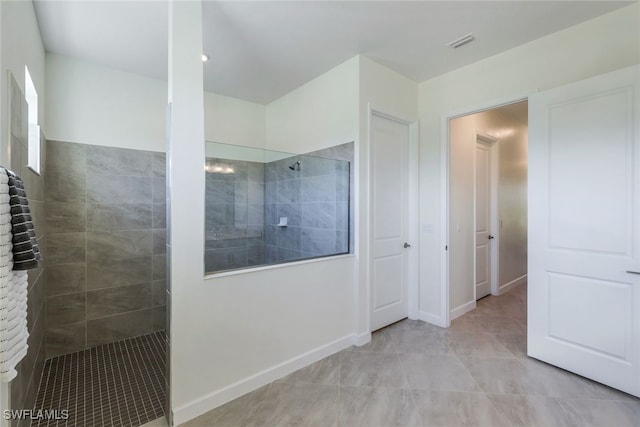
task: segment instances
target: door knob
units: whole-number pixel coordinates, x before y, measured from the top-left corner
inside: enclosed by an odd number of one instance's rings
[[[493,235],[488,235],[488,239],[490,240],[495,238],[494,237]]]
[[[403,247],[406,248],[408,248],[412,246],[406,242],[405,242]]]

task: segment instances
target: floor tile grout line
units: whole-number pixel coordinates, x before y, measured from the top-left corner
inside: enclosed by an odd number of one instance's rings
[[[478,414],[482,414],[482,411],[490,410],[493,422],[498,423],[505,421],[510,422],[508,412],[502,411],[498,408],[499,401],[493,402],[491,399],[494,393],[484,390],[480,385],[481,376],[477,377],[471,374],[471,371],[479,373],[472,369],[474,366],[465,364],[462,360],[473,360],[492,359],[499,365],[505,360],[515,360],[519,362],[512,365],[518,369],[524,358],[515,356],[515,352],[508,349],[499,358],[491,355],[485,356],[481,356],[473,355],[473,351],[468,357],[462,355],[458,352],[453,351],[446,354],[428,354],[432,357],[436,357],[451,358],[451,361],[455,361],[458,366],[462,365],[459,371],[464,372],[470,377],[475,388],[473,391],[463,390],[439,390],[428,388],[424,392],[433,393],[432,398],[441,393],[450,395],[450,397],[442,396],[443,400],[454,399],[451,401],[456,401],[460,398],[464,399],[464,395],[468,396],[471,402],[475,402],[480,406]],[[410,373],[409,364],[404,364],[405,359],[402,346],[397,344],[400,342],[394,338],[392,342],[376,342],[376,336],[381,339],[384,335],[378,335],[374,333],[372,339],[372,343],[366,346],[366,351],[358,352],[352,347],[344,350],[339,353],[338,380],[339,386],[336,390],[331,403],[337,397],[340,401],[347,398],[345,391],[353,388],[357,391],[368,390],[371,392],[382,391],[403,390],[407,391],[405,387],[396,388],[392,387],[369,385],[365,386],[361,385],[348,385],[343,384],[351,377],[351,370],[344,367],[348,365],[344,363],[354,357],[357,363],[364,362],[369,358],[373,359],[377,356],[382,356],[387,355],[387,361],[391,363],[389,354],[395,354],[396,358],[400,358],[400,365],[402,374],[408,382]],[[536,394],[531,394],[538,389],[530,387],[521,389],[520,393],[503,393],[506,395],[518,400],[525,399],[536,398],[544,398],[546,402],[556,402],[562,399],[551,396]],[[429,405],[427,401],[419,403],[423,406],[418,405],[420,394],[416,394],[422,390],[416,389],[412,389],[409,383],[409,390],[413,404],[417,408],[420,419],[416,419],[416,424],[421,423],[424,425],[431,421],[430,416],[424,417],[429,419],[422,419],[421,411],[428,411],[434,409],[423,405]],[[611,407],[617,407],[626,409],[628,405],[632,405],[636,402],[620,401],[611,402],[610,399]],[[451,424],[455,424],[455,421],[458,416],[455,410],[449,411],[445,408],[441,408],[437,407],[436,410],[440,411],[445,410],[452,419]],[[416,327],[420,327],[422,324],[405,323],[406,327],[402,326],[392,332],[399,332]],[[499,331],[492,327],[490,331],[485,331],[488,337],[497,338]],[[296,379],[305,384],[313,378],[304,376]],[[344,418],[343,413],[338,412],[338,424],[340,424]],[[273,387],[274,383],[267,384],[270,393],[276,391]],[[357,356],[364,356],[361,360],[356,360]],[[494,387],[485,387],[490,391]],[[490,405],[485,404],[488,398]],[[361,368],[360,374],[365,375]],[[295,379],[294,381],[287,381],[291,383],[296,383]],[[508,382],[510,377],[505,377]],[[571,402],[568,400],[562,400],[565,402]],[[509,357],[504,357],[505,353]],[[308,373],[313,374],[313,370]],[[338,411],[342,409],[339,406]],[[365,383],[370,384],[366,380]],[[321,361],[315,363],[321,363]]]
[[[66,367],[67,361],[69,358],[65,357],[63,359],[61,376],[62,382],[60,386],[61,388],[61,392],[59,393],[59,397],[57,407],[53,407],[50,409],[60,409],[62,405],[62,397],[63,393],[62,392],[64,389],[64,379],[66,371]],[[56,425],[58,424],[56,421]]]
[[[506,425],[510,425],[509,419],[507,417],[503,412],[493,401],[489,396],[490,395],[486,392],[482,392],[485,398],[494,409],[498,415]],[[525,396],[525,399],[527,395],[519,395],[521,396]]]
[[[67,421],[38,423],[52,427],[65,425],[83,427],[104,425],[111,427],[129,425],[133,426],[142,424],[162,416],[164,409],[163,399],[164,369],[158,368],[167,365],[161,361],[166,355],[166,348],[157,344],[161,337],[161,333],[151,333],[147,338],[138,337],[62,356],[45,361],[43,386],[47,383],[52,387],[38,389],[39,408],[61,402],[69,404],[75,418]],[[147,372],[152,375],[143,376],[145,390],[141,389],[141,404],[138,408],[144,410],[148,420],[143,419],[130,412],[134,408],[127,399],[133,395],[132,391],[126,388],[118,387],[122,375],[137,372]],[[136,353],[135,361],[126,360],[129,353]],[[91,394],[96,398],[90,400]],[[94,412],[87,414],[93,408]]]
[[[126,394],[125,387],[126,382],[124,380],[122,374],[122,365],[126,362],[126,358],[122,357],[116,359],[115,358],[115,354],[110,354],[109,358],[111,363],[115,359],[116,360],[114,370],[114,384],[113,391],[117,393],[119,386],[122,390],[123,394]],[[113,347],[113,353],[120,353],[123,349],[121,342],[112,343]],[[121,422],[125,419],[123,416],[121,409],[121,405],[117,405]],[[126,419],[131,419],[128,407],[125,404],[124,410],[126,413]],[[121,381],[116,381],[116,371],[120,380]]]
[[[396,344],[391,336],[391,341],[399,364],[405,378],[405,381],[408,387],[409,387],[407,391],[413,404],[417,416],[421,426],[424,427],[428,427],[422,419],[422,416],[420,412],[420,408],[416,400],[414,395],[414,391],[411,387],[409,383],[407,374],[403,364],[400,359],[400,355],[397,349]]]
[[[137,353],[144,347],[144,343],[141,342],[140,345],[133,348],[127,348],[128,357],[127,359],[132,367],[132,369],[135,369],[133,365],[140,367],[144,366],[144,360],[138,360]],[[141,382],[144,387],[145,397],[151,397],[147,387],[148,383],[146,380]],[[144,412],[145,416],[144,418],[148,420],[150,418],[145,404],[141,408]],[[138,417],[139,422],[142,422],[142,418],[138,409],[137,404],[134,408]],[[139,394],[142,395],[142,388],[138,385]],[[154,370],[145,370],[148,372]],[[131,349],[131,354],[128,353]]]
[[[147,371],[150,375],[150,381],[151,389],[155,397],[155,401],[164,401],[164,392],[162,395],[158,395],[158,391],[154,384],[157,383],[163,389],[162,383],[164,378],[163,371],[164,373],[165,366],[161,366],[157,357],[157,354],[160,350],[157,345],[155,335],[154,339],[144,343],[140,348],[144,348],[149,367]],[[151,401],[151,393],[149,393],[148,388],[146,388]]]

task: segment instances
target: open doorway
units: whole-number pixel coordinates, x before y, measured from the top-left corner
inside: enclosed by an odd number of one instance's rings
[[[476,309],[451,324],[450,320],[476,307],[474,299],[475,257],[473,249],[475,211],[474,198],[465,199],[471,187],[474,194],[475,167],[473,150],[459,150],[450,122],[474,113],[491,109],[491,105],[443,116],[443,194],[448,198],[443,205],[443,236],[442,325],[452,327],[465,340],[484,340],[485,347],[536,359],[637,396],[640,389],[637,373],[640,365],[637,314],[640,310],[640,298],[635,298],[632,291],[640,279],[638,253],[635,249],[639,244],[637,171],[640,167],[640,140],[633,131],[637,126],[638,83],[640,74],[637,65],[532,94],[529,98],[527,132],[532,142],[527,148],[528,259],[526,272],[530,285],[516,286],[506,294],[488,300],[512,300],[516,309],[504,308],[505,316],[496,316],[483,298]],[[463,202],[471,214],[455,207]],[[515,350],[500,348],[496,342],[511,346]],[[516,102],[512,100],[495,105],[505,106]],[[473,146],[474,139],[467,137],[468,145]],[[460,294],[469,297],[460,304]],[[473,234],[465,240],[459,237],[465,234]]]
[[[449,175],[448,202],[449,230],[448,248],[449,318],[454,319],[475,308],[477,300],[488,295],[500,295],[515,287],[526,283],[527,277],[527,166],[528,102],[525,100],[449,119]]]

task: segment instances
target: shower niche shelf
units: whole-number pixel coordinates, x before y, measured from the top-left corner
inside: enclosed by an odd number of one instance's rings
[[[286,217],[280,217],[278,224],[275,225],[278,227],[287,227],[288,225],[288,218]]]

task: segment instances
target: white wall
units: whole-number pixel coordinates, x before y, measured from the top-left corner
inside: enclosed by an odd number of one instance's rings
[[[173,275],[172,322],[172,400],[177,422],[186,420],[356,342],[363,343],[369,339],[368,328],[369,305],[366,281],[355,278],[366,265],[361,253],[365,253],[366,227],[361,225],[356,254],[264,268],[257,270],[215,275],[187,282],[179,274]],[[368,135],[368,103],[409,118],[417,118],[417,84],[365,58],[355,57],[266,106],[266,148],[304,153],[355,140],[356,152],[356,188],[368,188],[368,169],[360,166],[368,161],[368,144],[360,139],[359,132]],[[366,224],[368,199],[357,190],[356,224]],[[193,269],[202,269],[200,244],[196,249],[191,243],[188,248],[173,247],[172,252],[188,250]],[[176,224],[174,234],[187,227],[199,227],[198,222],[189,217],[188,223]]]
[[[7,115],[8,91],[8,79],[6,70],[10,70],[24,94],[25,79],[24,66],[28,66],[32,78],[39,97],[39,119],[41,127],[46,125],[46,119],[45,104],[46,100],[45,85],[45,54],[32,1],[0,1],[0,68],[1,72],[0,85],[0,127],[2,131],[0,135],[0,164],[10,165]]]
[[[358,58],[354,57],[267,105],[266,110],[266,149],[297,153],[309,152],[353,141],[357,138],[358,90]]]
[[[39,96],[39,119],[41,126],[46,124],[46,116],[44,105],[46,96],[45,89],[45,54],[32,1],[0,1],[0,165],[8,167],[11,163],[9,144],[8,101],[8,76],[6,70],[10,70],[23,93],[25,89],[25,79],[24,66],[28,66],[34,84]],[[0,387],[0,412],[6,409],[10,409],[10,384],[2,383]],[[0,426],[8,425],[8,421],[0,416]]]
[[[474,238],[474,159],[475,129],[483,130],[485,123],[478,123],[478,116],[467,116],[451,121],[450,134],[451,145],[450,152],[450,187],[449,200],[451,221],[449,225],[449,256],[451,268],[450,272],[450,309],[454,310],[473,301],[474,294],[473,283],[474,250],[473,246]]]
[[[53,54],[47,54],[47,113],[48,119],[46,133],[48,139],[87,144],[154,151],[165,151],[166,142],[165,132],[167,93],[167,86],[165,82]]]
[[[421,141],[420,162],[421,223],[432,224],[439,233],[443,233],[440,220],[441,206],[441,121],[444,115],[467,111],[524,95],[627,66],[640,63],[640,4],[636,4],[537,40],[495,56],[421,83],[419,87],[420,128]],[[420,249],[421,262],[420,287],[420,309],[440,319],[446,308],[441,306],[441,276],[440,259],[444,252],[438,235],[422,238]]]
[[[47,99],[46,112],[49,118],[45,132],[49,139],[88,144],[154,151],[166,151],[166,126],[167,82],[154,79],[55,54],[46,54]],[[264,106],[249,102],[207,92],[203,101],[208,119],[205,123],[206,140],[257,147],[263,147],[265,131]]]
[[[496,136],[499,153],[498,168],[498,210],[497,214],[502,223],[500,230],[491,230],[498,236],[499,252],[498,286],[502,287],[525,275],[527,271],[527,205],[526,201],[527,189],[527,117],[516,117],[503,113],[505,107],[499,110],[492,110],[456,118],[450,122],[450,186],[449,201],[451,221],[449,225],[450,287],[450,310],[456,310],[474,302],[474,253],[475,213],[474,196],[475,180],[474,171],[476,136],[478,131]]]
[[[356,188],[359,188],[356,199],[356,216],[359,220],[356,224],[356,251],[359,257],[358,270],[358,285],[356,290],[358,299],[356,328],[359,335],[366,334],[369,330],[371,299],[370,289],[369,243],[370,226],[369,167],[369,134],[370,108],[377,110],[411,122],[417,121],[418,113],[417,83],[363,56],[359,56],[359,111],[358,116],[359,138],[356,148]],[[417,240],[420,236],[411,236]]]
[[[177,424],[187,420],[308,364],[351,345],[354,338],[355,257],[351,255],[306,261],[256,270],[214,275],[203,279],[203,244],[200,230],[204,228],[199,199],[197,215],[180,213],[181,199],[173,192],[171,224],[175,238],[172,242],[171,360],[172,404]],[[266,148],[302,153],[352,141],[357,138],[358,122],[358,62],[357,58],[341,65],[265,107]],[[186,172],[198,163],[190,156],[182,154],[176,157],[172,189],[188,186],[197,194],[204,194],[202,172]],[[214,112],[207,117],[213,131],[224,118]],[[176,30],[176,40],[190,34],[190,30]],[[184,135],[181,140],[195,143],[196,139]],[[180,114],[178,101],[174,100],[175,114]],[[185,101],[198,102],[196,96]],[[178,139],[180,129],[174,129],[174,133]]]
[[[353,338],[353,306],[354,256],[344,256],[339,258],[320,259],[300,264],[291,264],[263,270],[207,279],[198,283],[185,283],[180,291],[174,284],[172,304],[172,358],[173,406],[177,420],[187,420],[351,345]]]
[[[528,130],[527,121],[525,117],[524,120],[516,120],[507,126],[513,130],[513,134],[509,133],[499,139],[500,148],[499,157],[498,208],[500,224],[499,241],[499,261],[498,282],[499,292],[506,289],[527,274],[527,196]]]
[[[265,148],[266,125],[265,120],[266,109],[264,105],[254,103],[209,92],[205,92],[204,98],[205,112],[205,137],[207,141],[218,142],[258,148]]]

